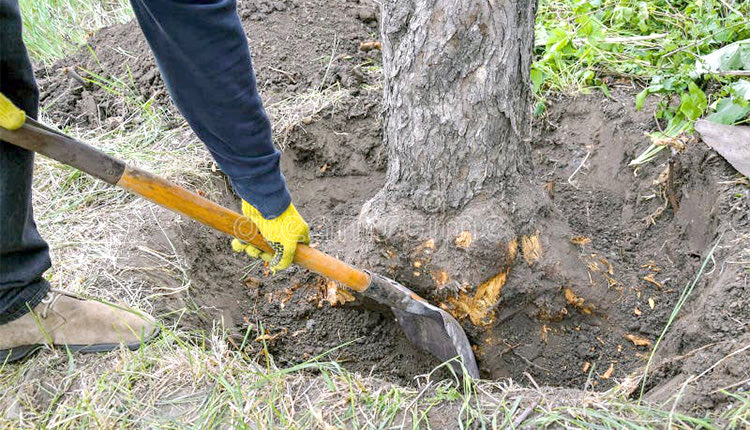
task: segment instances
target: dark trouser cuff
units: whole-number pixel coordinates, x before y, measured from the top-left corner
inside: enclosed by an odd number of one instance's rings
[[[11,301],[5,306],[0,316],[0,325],[10,322],[21,317],[26,314],[40,303],[46,296],[50,289],[49,283],[43,278],[38,281],[22,288],[6,290],[0,290],[0,304],[7,297],[12,297]]]

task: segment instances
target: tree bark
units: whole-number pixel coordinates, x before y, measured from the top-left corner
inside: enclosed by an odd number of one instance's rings
[[[384,140],[389,153],[386,182],[382,190],[362,209],[361,223],[401,261],[388,263],[393,268],[402,268],[400,275],[409,277],[412,285],[422,292],[442,299],[483,282],[505,269],[509,256],[508,245],[547,205],[541,191],[530,183],[532,164],[529,144],[531,95],[530,72],[536,4],[535,0],[417,0],[409,1],[387,0],[382,3],[382,34],[384,81]]]
[[[413,208],[429,213],[444,213],[463,209],[475,197],[495,197],[532,171],[529,144],[531,87],[529,77],[532,55],[536,1],[427,0],[405,1],[388,0],[383,3],[382,41],[385,84],[385,108],[384,137],[389,153],[389,167],[384,191],[391,198],[407,200]]]

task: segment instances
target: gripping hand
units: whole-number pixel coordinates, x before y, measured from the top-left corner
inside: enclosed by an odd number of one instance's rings
[[[254,258],[260,258],[269,264],[274,273],[287,268],[291,265],[298,243],[309,244],[309,228],[292,203],[280,216],[273,219],[267,219],[254,207],[243,200],[242,205],[243,215],[250,219],[258,228],[261,234],[268,244],[273,249],[275,253],[264,252],[252,245],[243,242],[238,239],[232,240],[232,249],[237,252],[244,252]]]

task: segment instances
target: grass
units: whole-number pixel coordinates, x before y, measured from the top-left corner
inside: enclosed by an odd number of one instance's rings
[[[250,331],[237,349],[220,324],[204,332],[182,329],[179,321],[164,328],[159,340],[136,352],[118,351],[102,355],[70,355],[62,350],[46,351],[20,364],[0,365],[0,428],[288,428],[292,429],[487,428],[640,429],[662,428],[669,421],[674,429],[741,429],[750,427],[750,396],[736,387],[725,394],[734,400],[732,408],[705,416],[693,416],[632,401],[624,384],[604,392],[538,386],[530,377],[523,381],[431,381],[423,374],[408,387],[353,373],[324,356],[282,369],[275,365],[266,347],[252,342],[256,335]],[[34,202],[41,231],[51,244],[55,266],[47,273],[53,285],[153,311],[154,303],[172,294],[181,294],[190,288],[189,268],[178,252],[143,249],[134,234],[144,227],[165,220],[166,211],[94,180],[70,168],[40,157],[37,161]],[[203,189],[209,198],[219,196],[209,155],[185,126],[167,127],[175,119],[139,97],[127,76],[87,75],[90,80],[127,105],[131,114],[117,129],[65,130],[72,135],[94,142],[104,150],[189,187]],[[657,55],[665,49],[667,41],[655,39],[619,46],[593,37],[576,43],[588,27],[575,16],[599,17],[593,1],[543,1],[540,6],[541,20],[569,31],[570,44],[559,48],[562,55],[534,65],[544,78],[536,85],[542,100],[553,92],[603,88],[605,74],[634,75],[648,84],[653,74],[680,65],[647,62],[639,58],[644,52]],[[36,61],[47,64],[65,56],[95,28],[129,19],[128,5],[123,1],[66,0],[22,1],[27,44]],[[335,87],[317,89],[267,106],[281,141],[293,126],[336,104],[344,94]],[[138,251],[151,258],[152,266],[138,269],[159,271],[175,281],[174,287],[151,287],[123,274],[129,271],[118,262],[122,254],[140,246]],[[636,29],[603,19],[607,37],[633,37],[661,29]],[[638,7],[641,3],[604,1],[597,8]],[[694,22],[677,22],[675,35],[695,26]],[[691,54],[705,48],[696,45],[683,50]],[[663,26],[673,22],[655,13]],[[683,12],[668,11],[674,21]],[[673,43],[685,43],[687,33]],[[631,63],[643,70],[627,69]]]
[[[136,294],[137,286],[124,284],[111,274],[116,270],[117,255],[129,243],[122,237],[128,237],[145,224],[155,220],[132,216],[136,212],[125,209],[146,205],[125,191],[112,187],[73,168],[40,156],[36,163],[34,186],[34,205],[40,230],[48,240],[53,250],[53,258],[56,263],[46,275],[51,281],[75,292],[91,292],[86,289],[103,278],[111,280],[130,295]],[[186,125],[168,129],[166,113],[150,110],[141,104],[133,104],[133,114],[114,129],[64,130],[69,134],[84,141],[89,141],[102,150],[116,157],[138,165],[190,189],[210,189],[213,162],[202,144],[197,141]],[[110,291],[99,291],[104,297],[114,298]],[[166,259],[173,261],[173,256]]]
[[[106,26],[129,21],[133,16],[129,2],[125,0],[19,0],[24,26],[24,40],[28,50],[33,59],[44,64],[49,64],[63,57],[84,44],[93,31]]]
[[[282,370],[274,365],[264,349],[256,357],[229,347],[220,326],[206,333],[189,332],[167,327],[159,340],[136,352],[116,351],[103,356],[70,356],[59,350],[38,355],[22,365],[0,367],[0,404],[5,408],[0,423],[5,428],[166,428],[252,428],[325,429],[346,428],[369,429],[406,428],[513,428],[522,424],[528,428],[589,429],[593,428],[644,429],[657,428],[671,418],[675,429],[742,429],[748,422],[748,399],[740,397],[743,405],[714,418],[698,418],[644,406],[618,396],[615,391],[595,393],[534,386],[524,387],[512,381],[493,382],[485,381],[461,383],[456,380],[432,381],[419,377],[413,387],[405,387],[349,372],[334,362],[325,361],[324,356]]]

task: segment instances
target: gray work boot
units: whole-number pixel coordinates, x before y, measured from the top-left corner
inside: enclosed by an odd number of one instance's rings
[[[24,358],[46,345],[52,345],[80,352],[107,352],[123,345],[132,350],[138,349],[141,345],[153,339],[158,334],[159,329],[153,318],[132,309],[80,298],[68,293],[52,290],[32,311],[13,321],[0,325],[0,365]]]

